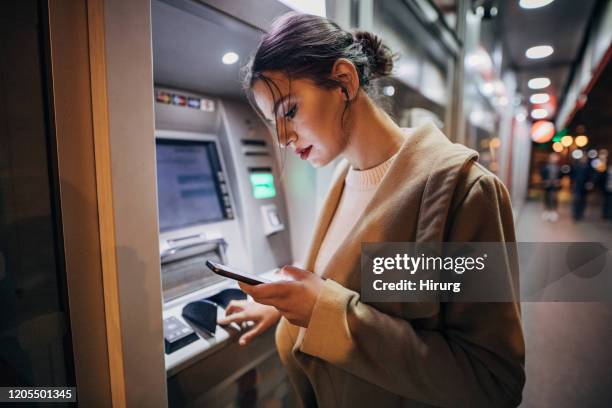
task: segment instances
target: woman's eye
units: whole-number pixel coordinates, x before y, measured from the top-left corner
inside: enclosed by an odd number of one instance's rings
[[[297,105],[293,105],[285,115],[286,118],[290,118],[290,119],[294,117],[297,111]]]

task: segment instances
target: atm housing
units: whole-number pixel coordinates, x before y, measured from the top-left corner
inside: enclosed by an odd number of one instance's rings
[[[292,262],[288,218],[283,188],[279,181],[279,165],[273,138],[248,104],[159,86],[155,86],[155,100],[158,199],[160,232],[159,238],[163,300],[163,310],[169,401],[180,401],[179,406],[205,392],[213,392],[208,387],[238,376],[275,354],[272,329],[257,342],[244,348],[237,346],[235,338],[242,329],[235,324],[224,327],[217,325],[213,334],[182,318],[182,310],[188,303],[209,297],[225,289],[238,287],[235,282],[215,275],[204,264],[208,258],[256,274],[268,274]],[[176,349],[168,350],[168,337],[180,340]],[[200,101],[199,108],[187,104],[188,100]],[[217,307],[218,318],[226,314],[222,308]]]

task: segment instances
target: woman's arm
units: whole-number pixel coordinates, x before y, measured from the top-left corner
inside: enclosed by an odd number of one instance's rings
[[[442,406],[515,406],[519,404],[525,379],[524,370],[524,345],[520,319],[520,303],[442,303],[439,316],[443,321],[444,330],[416,330],[409,321],[388,315],[360,301],[360,295],[328,278],[318,297],[300,347],[301,351],[329,362],[361,378],[407,398]],[[499,180],[492,175],[483,175],[471,187],[453,217],[454,221],[449,233],[449,241],[514,242],[514,229],[508,193]]]

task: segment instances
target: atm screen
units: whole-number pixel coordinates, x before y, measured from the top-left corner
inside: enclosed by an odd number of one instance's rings
[[[252,188],[253,196],[257,199],[272,198],[276,196],[276,192],[274,184],[274,177],[271,171],[267,171],[251,170],[249,177]]]
[[[164,139],[158,138],[156,142],[158,197],[160,231],[165,231],[177,229],[193,225],[218,221],[228,218],[229,206],[229,200],[223,180],[224,178],[216,148],[215,141],[199,141]]]

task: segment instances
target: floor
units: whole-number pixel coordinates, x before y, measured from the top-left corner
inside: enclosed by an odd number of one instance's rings
[[[557,408],[582,407],[612,407],[612,303],[522,303],[522,311],[526,349],[526,363],[527,381],[524,391],[522,407],[553,407]],[[577,223],[572,220],[569,204],[559,208],[559,220],[554,224],[541,219],[542,207],[540,203],[528,202],[522,209],[517,221],[518,242],[551,242],[555,241],[570,242],[586,241],[593,242],[612,242],[612,222],[603,222],[600,217],[600,208],[594,207],[587,209],[585,220]]]

